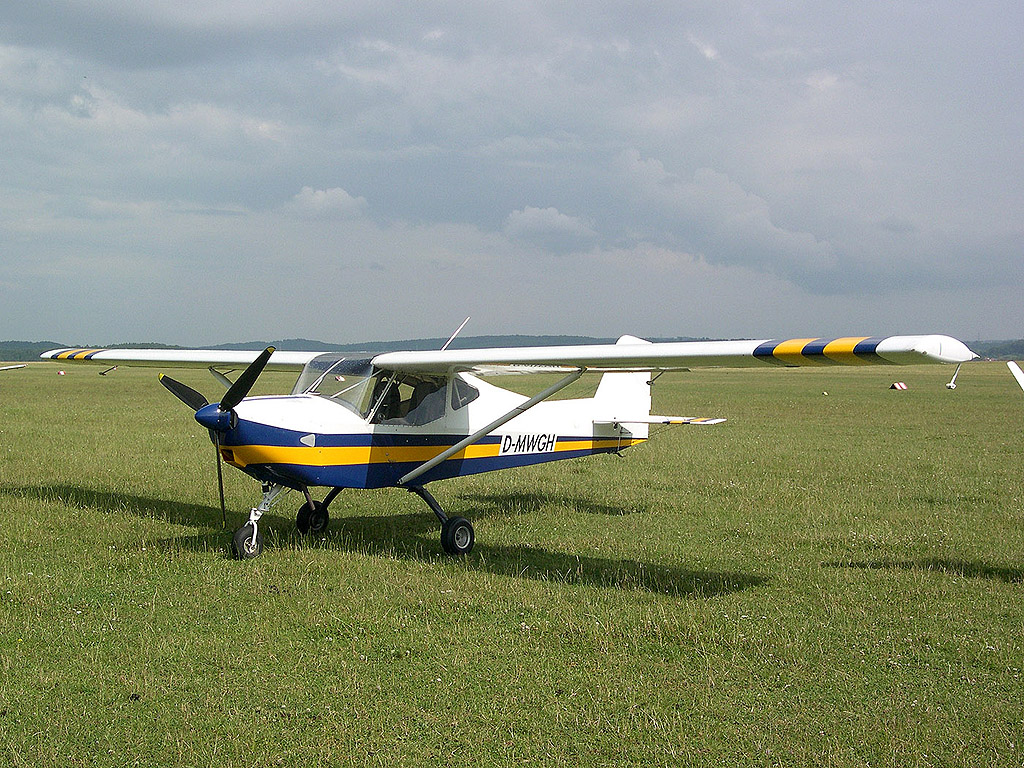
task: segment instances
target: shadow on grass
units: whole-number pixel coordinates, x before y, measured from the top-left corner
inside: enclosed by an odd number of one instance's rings
[[[854,568],[872,570],[928,571],[967,578],[976,578],[1013,583],[1024,583],[1024,569],[989,565],[978,561],[968,561],[937,558],[922,558],[917,560],[836,561],[822,564],[827,567],[838,568]]]
[[[585,514],[615,516],[624,516],[643,512],[644,508],[638,506],[626,507],[601,504],[584,497],[565,494],[548,494],[521,491],[510,493],[497,493],[459,494],[459,498],[471,505],[481,505],[474,508],[472,515],[478,517],[496,514],[512,515],[533,513],[553,505],[563,506],[572,511]]]
[[[88,488],[65,484],[40,486],[0,486],[0,494],[15,497],[35,499],[45,503],[66,505],[71,507],[95,509],[101,512],[133,515],[142,518],[163,520],[172,524],[201,528],[214,528],[222,531],[222,515],[219,506],[192,504],[170,499],[159,499],[126,493]],[[237,512],[228,510],[228,527],[241,525],[245,518]],[[292,518],[278,517],[282,524]],[[274,520],[276,515],[265,515],[265,519]]]
[[[672,566],[651,565],[636,561],[569,554],[526,545],[501,546],[478,541],[470,555],[458,561],[468,570],[505,576],[551,582],[636,590],[690,597],[712,597],[764,585],[769,580],[763,576],[733,572],[696,571]],[[429,513],[370,517],[356,516],[332,519],[328,532],[316,538],[295,537],[280,542],[301,547],[318,546],[333,550],[356,552],[376,556],[430,562],[448,560],[441,552],[436,521]]]
[[[470,555],[460,561],[465,569],[517,578],[653,592],[688,597],[713,597],[767,584],[767,577],[734,572],[696,571],[683,568],[647,564],[637,561],[568,554],[525,545],[501,546],[478,542]],[[437,521],[428,510],[419,513],[376,516],[353,516],[333,518],[327,532],[315,538],[298,535],[291,518],[266,514],[268,544],[273,547],[322,548],[432,563],[447,560],[440,547]],[[210,531],[190,536],[166,538],[152,543],[166,550],[205,552],[230,550],[230,532],[222,530],[220,508],[62,484],[44,486],[0,487],[0,494],[119,514],[155,519]],[[522,504],[529,511],[551,501],[533,493],[513,495],[511,504]],[[507,496],[483,495],[476,498],[492,505],[492,514],[500,508],[499,500],[509,501]],[[600,514],[620,514],[602,510],[613,509],[580,500],[576,504]],[[229,528],[242,523],[240,515],[231,513],[228,520]]]

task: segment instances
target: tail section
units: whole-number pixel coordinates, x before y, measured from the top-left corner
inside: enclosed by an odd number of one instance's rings
[[[649,435],[649,426],[653,424],[677,424],[714,425],[724,422],[725,418],[702,417],[660,416],[651,414],[652,401],[651,382],[652,372],[622,372],[604,373],[594,397],[595,425],[610,425],[623,430],[634,440],[646,439]],[[652,343],[632,336],[622,336],[616,344],[648,344]]]
[[[612,422],[645,422],[650,415],[652,400],[650,383],[652,374],[648,372],[614,372],[603,374],[594,398],[597,409],[603,419]],[[650,342],[631,336],[626,335],[618,339],[617,344],[649,344]]]

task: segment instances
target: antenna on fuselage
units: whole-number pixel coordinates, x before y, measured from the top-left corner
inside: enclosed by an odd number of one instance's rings
[[[451,336],[445,344],[441,347],[441,351],[445,351],[452,342],[456,337],[463,329],[470,320],[470,316],[467,317]]]

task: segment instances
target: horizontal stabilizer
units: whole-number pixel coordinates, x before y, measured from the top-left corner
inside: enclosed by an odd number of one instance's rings
[[[616,424],[652,424],[677,425],[681,424],[712,425],[725,422],[726,418],[665,416],[651,415],[650,416],[638,418],[619,419],[612,421],[596,421],[593,423],[597,425]]]

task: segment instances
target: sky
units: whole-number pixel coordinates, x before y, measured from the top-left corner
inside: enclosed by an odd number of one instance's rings
[[[338,343],[447,336],[469,315],[465,333],[737,338],[947,333],[965,340],[1024,338],[1024,4],[1013,2],[754,2],[666,0],[516,2],[337,0],[34,0],[3,3],[0,14],[0,338],[100,345],[128,341],[193,345],[302,337]]]

